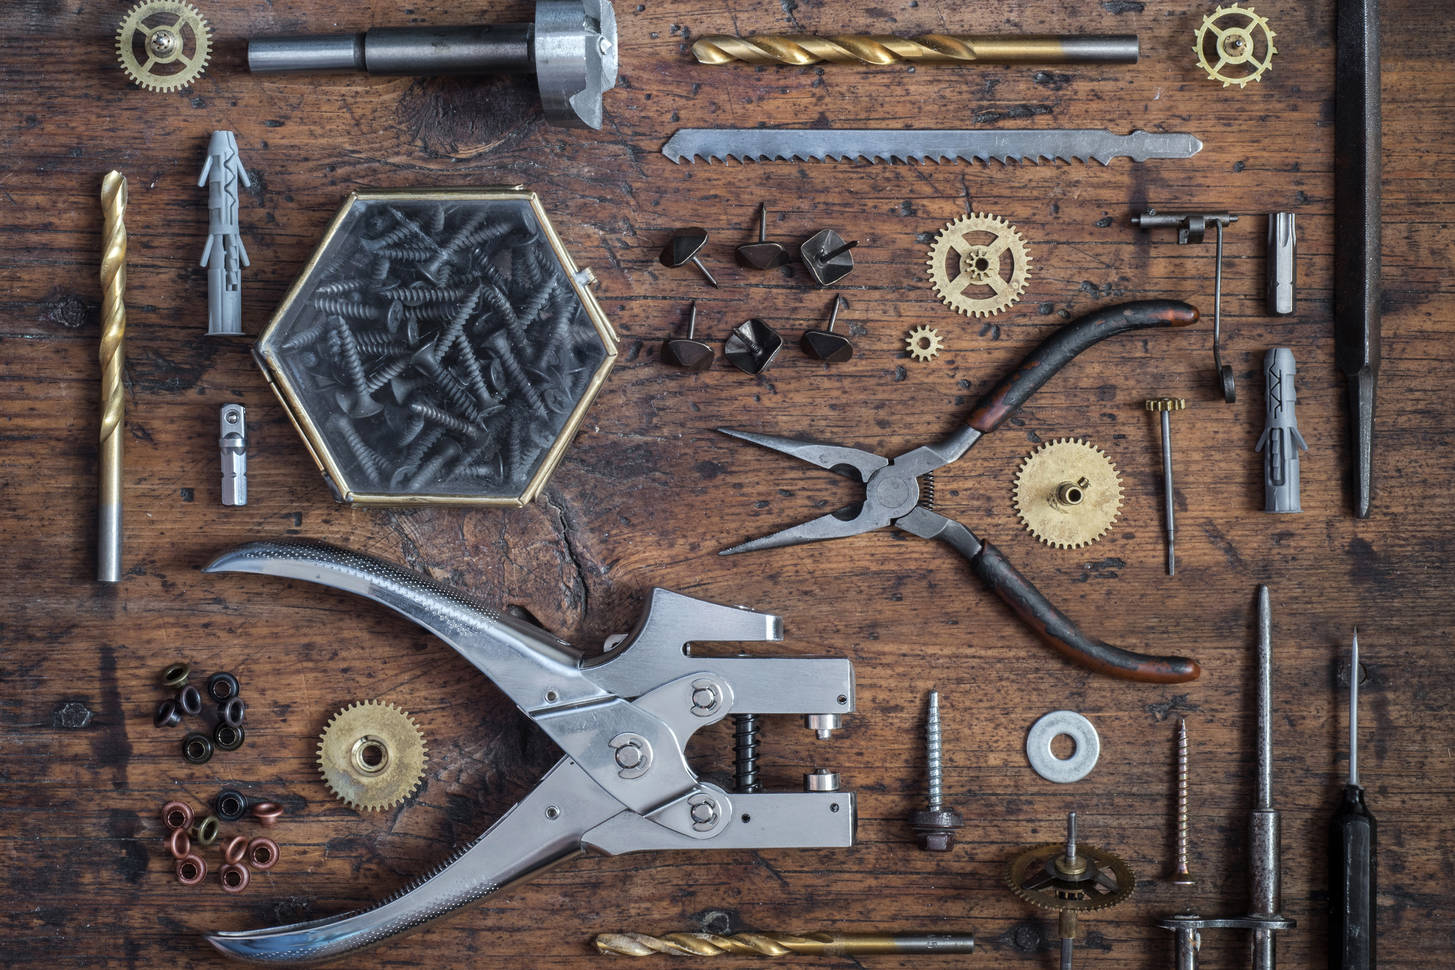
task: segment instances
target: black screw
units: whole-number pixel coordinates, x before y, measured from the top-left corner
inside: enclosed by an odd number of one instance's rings
[[[691,305],[688,324],[688,333],[686,338],[672,338],[663,342],[662,359],[669,364],[695,371],[707,370],[712,364],[714,357],[713,349],[705,342],[695,339],[695,326],[697,315],[697,304],[694,300]]]
[[[707,242],[708,236],[707,231],[700,227],[690,227],[676,231],[662,250],[659,258],[662,264],[670,268],[679,267],[690,262],[698,268],[711,286],[717,289],[720,285],[696,256]]]
[[[800,347],[808,355],[830,363],[847,362],[853,356],[853,346],[849,339],[833,332],[840,308],[843,302],[842,296],[835,296],[829,321],[826,329],[812,329],[805,331],[801,338]]]
[[[747,268],[766,270],[782,266],[790,261],[791,255],[787,248],[777,243],[771,243],[766,240],[766,203],[760,203],[759,212],[759,234],[756,242],[739,245],[736,249],[737,262]]]

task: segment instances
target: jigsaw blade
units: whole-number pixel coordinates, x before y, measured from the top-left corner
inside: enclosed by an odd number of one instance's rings
[[[1202,142],[1191,134],[1136,131],[1123,135],[1097,129],[1009,130],[784,129],[778,128],[718,129],[690,128],[678,130],[661,150],[674,161],[784,161],[866,160],[872,163],[966,161],[1030,162],[1038,165],[1043,161],[1096,161],[1108,166],[1114,158],[1125,157],[1138,162],[1153,158],[1188,158],[1202,150]]]

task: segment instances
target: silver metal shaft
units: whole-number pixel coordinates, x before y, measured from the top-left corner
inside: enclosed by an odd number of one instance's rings
[[[1272,785],[1271,641],[1271,608],[1268,587],[1260,585],[1258,592],[1257,722],[1258,754],[1257,802],[1250,815],[1249,856],[1250,890],[1250,918],[1254,920],[1281,920],[1280,829],[1279,813],[1273,808]],[[1252,970],[1274,970],[1276,939],[1274,926],[1258,926],[1253,929]]]
[[[1175,549],[1175,518],[1173,472],[1170,430],[1170,411],[1164,410],[1160,414],[1161,420],[1165,505],[1165,516],[1167,536],[1167,570],[1169,576],[1175,575],[1176,564]]]
[[[1258,765],[1256,810],[1272,809],[1271,662],[1271,608],[1269,588],[1261,584],[1258,588],[1257,704],[1257,753]]]
[[[1350,727],[1349,750],[1349,766],[1348,785],[1358,787],[1357,737],[1358,727],[1358,697],[1360,669],[1359,664],[1359,651],[1357,633],[1357,627],[1354,628],[1350,669],[1350,704],[1349,721]]]

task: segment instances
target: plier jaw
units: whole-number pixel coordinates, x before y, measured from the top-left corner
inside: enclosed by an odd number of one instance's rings
[[[653,590],[646,613],[632,632],[609,640],[606,653],[588,658],[559,638],[423,577],[365,555],[311,541],[255,542],[226,553],[206,568],[210,572],[237,571],[296,578],[346,590],[387,606],[430,630],[487,675],[566,752],[539,785],[473,843],[414,884],[366,910],[288,926],[208,935],[209,942],[226,955],[269,965],[311,963],[346,956],[588,850],[614,854],[654,849],[836,847],[853,845],[856,817],[854,794],[835,790],[792,793],[731,793],[696,778],[683,754],[693,733],[732,714],[800,714],[821,737],[855,706],[853,666],[843,659],[733,656],[697,657],[688,648],[692,642],[781,640],[779,617],[708,602],[661,589]]]

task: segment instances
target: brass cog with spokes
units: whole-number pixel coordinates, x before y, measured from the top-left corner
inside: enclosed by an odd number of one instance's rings
[[[179,90],[192,84],[205,70],[211,53],[211,28],[196,7],[182,0],[148,0],[131,8],[118,26],[116,38],[116,49],[119,62],[130,79],[145,90],[160,92]]]

